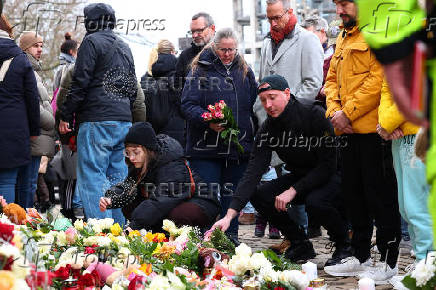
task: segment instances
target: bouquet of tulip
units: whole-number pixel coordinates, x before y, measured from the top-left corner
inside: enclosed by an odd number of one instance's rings
[[[236,146],[239,153],[244,153],[244,150],[240,143],[239,144],[238,136],[240,132],[237,123],[234,118],[231,108],[222,100],[218,101],[220,102],[208,106],[208,111],[203,113],[202,117],[205,122],[212,123],[218,123],[222,125],[225,129],[219,133],[220,137],[224,140],[225,144],[230,145],[230,142],[233,142]]]

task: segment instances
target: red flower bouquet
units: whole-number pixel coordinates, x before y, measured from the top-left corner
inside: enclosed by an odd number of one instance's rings
[[[238,127],[237,123],[234,118],[231,108],[222,100],[218,101],[220,102],[208,106],[208,111],[203,113],[202,117],[205,122],[212,123],[220,123],[225,129],[219,133],[220,137],[229,145],[231,141],[235,144],[239,153],[244,153],[244,149],[240,144],[238,138],[240,131]]]

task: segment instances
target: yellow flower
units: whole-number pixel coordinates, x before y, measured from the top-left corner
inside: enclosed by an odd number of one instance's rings
[[[15,277],[11,271],[0,270],[0,289],[13,289],[15,284]]]
[[[155,254],[159,254],[160,252],[160,248],[162,247],[161,244],[158,244],[156,248],[155,249],[152,254],[154,255]]]
[[[160,243],[164,241],[166,237],[165,238],[165,234],[161,233],[156,233],[155,235],[155,239],[153,240],[157,241],[156,240]]]
[[[16,234],[15,234],[12,240],[12,242],[17,248],[21,250],[23,249],[23,245],[22,240],[20,235]]]
[[[152,265],[150,264],[142,264],[140,268],[138,269],[140,270],[148,276],[149,275],[152,273]]]
[[[138,230],[134,230],[129,232],[129,237],[140,236],[140,232]]]
[[[143,240],[146,242],[152,242],[154,234],[153,236],[152,232],[146,232],[148,233],[144,236]]]
[[[110,227],[110,229],[111,233],[115,236],[119,236],[121,234],[122,230],[119,224],[117,223],[116,223]]]

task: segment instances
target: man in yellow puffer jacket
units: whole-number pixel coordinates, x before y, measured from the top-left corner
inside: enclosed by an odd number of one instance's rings
[[[408,224],[409,232],[414,252],[415,252],[417,262],[425,258],[428,251],[431,251],[433,247],[433,240],[432,223],[427,204],[429,193],[429,187],[426,181],[426,169],[425,165],[414,153],[414,147],[415,137],[419,127],[407,121],[394,102],[386,80],[383,84],[381,100],[378,110],[379,114],[379,124],[377,129],[380,136],[386,140],[392,140],[392,151],[398,187],[398,199],[401,216],[405,219]]]
[[[342,160],[342,187],[345,203],[349,211],[349,217],[353,231],[352,244],[355,251],[354,257],[344,260],[339,264],[323,268],[328,274],[336,276],[372,276],[377,284],[385,283],[398,272],[397,264],[398,248],[401,237],[401,228],[398,204],[395,175],[392,164],[391,149],[376,132],[378,121],[378,109],[383,79],[383,71],[375,56],[365,42],[364,38],[357,25],[357,7],[353,0],[335,0],[337,14],[342,18],[344,30],[337,39],[336,50],[331,61],[330,67],[326,80],[325,89],[327,108],[326,117],[330,118],[337,135],[342,134],[346,144],[340,148]],[[377,226],[377,246],[381,254],[381,260],[388,262],[387,272],[376,266],[369,270],[365,263],[370,257],[371,239],[373,231],[373,219]],[[381,273],[376,277],[371,273]]]

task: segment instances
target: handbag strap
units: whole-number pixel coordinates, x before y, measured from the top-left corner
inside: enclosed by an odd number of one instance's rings
[[[184,162],[186,167],[187,167],[190,177],[190,183],[191,181],[190,188],[190,198],[192,198],[195,192],[196,186],[195,187],[195,182],[193,178],[192,172],[185,158]]]
[[[9,67],[14,58],[10,58],[12,59],[9,59],[3,62],[3,63],[0,69],[0,82],[3,82],[4,78],[6,74],[9,69]]]

